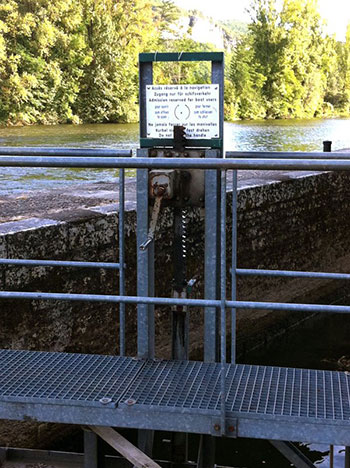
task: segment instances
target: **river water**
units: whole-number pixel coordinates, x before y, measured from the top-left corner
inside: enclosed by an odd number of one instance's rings
[[[225,150],[258,151],[322,151],[322,140],[333,140],[333,149],[350,147],[350,119],[313,119],[311,120],[282,120],[237,122],[225,124]],[[129,149],[137,149],[139,136],[137,124],[95,124],[91,125],[67,125],[0,128],[0,146],[55,146],[78,147],[109,147]],[[75,183],[110,181],[114,180],[116,176],[116,170],[64,169],[47,168],[43,169],[15,168],[0,168],[0,193],[23,192],[30,190],[42,190],[49,186],[55,188]]]
[[[311,120],[258,121],[225,123],[225,149],[247,151],[322,151],[322,141],[327,140],[333,141],[333,149],[350,148],[350,119],[315,119]],[[332,315],[326,319],[299,328],[268,349],[262,350],[245,358],[251,363],[286,366],[333,369],[337,369],[339,357],[350,354],[348,339],[350,332],[350,324],[346,326],[342,317]],[[113,124],[103,125],[96,124],[76,126],[72,125],[0,128],[0,146],[55,146],[78,147],[109,147],[129,149],[137,149],[139,136],[137,124]],[[70,184],[107,181],[116,180],[115,170],[0,168],[0,194],[18,193],[32,190],[36,191],[62,187]],[[244,468],[268,467],[273,468],[285,468],[292,466],[265,441],[245,441],[240,439],[220,448],[220,444],[226,442],[218,440],[219,463]],[[323,468],[329,467],[328,446],[302,446],[311,459]],[[344,467],[343,447],[335,447],[335,468]]]

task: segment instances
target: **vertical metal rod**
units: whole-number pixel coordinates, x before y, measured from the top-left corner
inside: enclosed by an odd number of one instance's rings
[[[219,136],[223,141],[224,121],[224,60],[220,61],[213,61],[211,64],[211,80],[212,84],[219,84]],[[222,145],[220,157],[223,157],[223,147]]]
[[[125,170],[120,168],[119,173],[119,261],[120,265],[119,276],[119,293],[121,296],[125,295],[125,240],[124,235],[125,229]],[[119,314],[120,342],[120,355],[123,356],[125,355],[125,304],[121,303],[119,305]]]
[[[334,468],[334,445],[330,445],[329,462],[329,468]]]
[[[207,170],[205,174],[205,255],[204,280],[205,278],[204,293],[206,299],[218,299],[219,267],[220,260],[219,253],[219,235],[220,231],[219,212],[220,208],[219,203],[219,188],[220,184],[219,171],[215,170]],[[204,362],[216,362],[219,360],[218,351],[218,334],[217,311],[214,307],[209,307],[204,309]],[[208,157],[218,157],[219,153],[215,150],[207,150],[205,154]],[[204,443],[203,448],[207,447]]]
[[[139,112],[140,116],[139,120],[140,130],[140,138],[145,138],[147,135],[147,118],[146,111],[147,107],[146,102],[146,89],[147,85],[152,85],[153,81],[153,64],[150,62],[139,62]]]
[[[237,195],[238,197],[237,188],[237,172],[235,169],[232,173],[232,261],[232,266],[231,264],[232,271],[231,282],[232,280],[231,289],[231,297],[234,302],[237,298],[237,276],[236,272],[237,266]],[[231,363],[234,364],[236,363],[236,309],[232,307],[231,312]]]
[[[84,468],[97,468],[102,467],[101,458],[100,460],[98,446],[99,445],[98,441],[98,437],[95,433],[88,429],[84,429]]]
[[[350,468],[350,447],[346,446],[345,449],[345,457],[344,468]]]
[[[220,311],[221,333],[221,376],[221,434],[224,435],[226,431],[225,403],[226,397],[226,393],[225,389],[226,383],[226,306],[225,308],[226,300],[226,172],[224,169],[221,173],[221,209],[220,224],[221,228],[220,239],[220,273],[221,289],[220,294],[221,302]]]
[[[140,251],[139,246],[147,239],[148,231],[148,212],[149,208],[148,191],[148,169],[137,171],[137,294],[140,296],[154,296],[154,242],[151,243],[145,251]],[[138,356],[143,358],[154,359],[154,305],[139,305],[137,309],[137,323],[138,335],[137,342]],[[139,80],[140,138],[145,138],[147,135],[147,112],[146,97],[147,85],[153,84],[153,64],[150,62],[139,62]],[[150,456],[152,451],[154,431],[138,430],[138,444],[141,450]],[[149,157],[148,150],[144,149],[139,149],[136,155],[140,157]]]
[[[150,359],[154,358],[154,306],[149,304],[139,304],[138,307],[137,327],[138,331],[137,338],[138,356],[141,358],[146,358]],[[143,251],[137,248],[137,296],[153,296],[154,290],[154,265],[154,243],[151,243],[147,249]],[[148,170],[146,169],[137,170],[137,246],[141,245],[147,238],[148,232]],[[147,149],[141,149],[137,151],[138,156],[144,157],[148,155]]]

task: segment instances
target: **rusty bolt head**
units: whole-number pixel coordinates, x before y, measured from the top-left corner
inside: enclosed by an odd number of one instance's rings
[[[200,157],[204,158],[205,157],[205,153],[203,150],[200,154]]]
[[[189,153],[188,152],[184,152],[183,155],[184,157],[188,157],[189,155]]]
[[[155,185],[153,188],[153,194],[158,197],[162,196],[166,193],[166,189],[168,186],[168,184],[163,184],[165,185]]]
[[[214,430],[216,431],[220,431],[221,427],[219,424],[215,424],[214,426]]]
[[[129,406],[131,406],[135,404],[136,402],[136,400],[132,399],[127,399],[125,403]]]
[[[150,156],[152,157],[156,157],[157,155],[157,150],[154,149],[150,151]]]
[[[230,432],[234,432],[235,429],[233,425],[231,425],[228,427],[228,431]]]

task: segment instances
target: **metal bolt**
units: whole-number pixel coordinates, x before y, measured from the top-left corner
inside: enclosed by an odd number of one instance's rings
[[[162,196],[166,193],[166,189],[168,186],[168,184],[163,184],[165,185],[155,185],[153,188],[153,192],[154,196],[158,197]]]
[[[107,397],[104,397],[99,400],[100,403],[105,405],[108,404],[112,402],[112,399]]]
[[[235,429],[234,426],[230,425],[228,428],[229,433],[230,432],[234,432]]]
[[[215,424],[214,426],[214,430],[216,431],[220,431],[221,427],[219,424]]]
[[[184,157],[188,157],[189,155],[189,153],[188,152],[184,152],[183,155]]]
[[[135,404],[136,402],[136,400],[132,399],[128,399],[127,401],[126,399],[126,404],[129,406],[131,406]]]
[[[200,202],[204,202],[204,198],[202,195],[199,199]]]
[[[157,155],[157,150],[154,149],[150,151],[150,156],[152,157],[156,157]]]
[[[205,157],[205,153],[203,150],[200,154],[200,157],[204,158]]]
[[[189,201],[189,197],[185,197],[182,199],[186,202]]]

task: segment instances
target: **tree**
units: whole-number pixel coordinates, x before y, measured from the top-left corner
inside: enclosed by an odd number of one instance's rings
[[[251,35],[238,42],[231,60],[229,77],[233,85],[236,98],[237,112],[240,118],[246,119],[261,118],[265,117],[266,112],[265,108],[265,104],[262,91],[266,79],[264,75],[259,72],[255,57]]]
[[[279,10],[276,0],[252,0],[250,12],[251,16],[247,37],[237,44],[231,68],[231,79],[235,86],[240,116],[244,118],[265,116],[269,118],[311,117],[322,114],[328,71],[325,58],[329,52],[330,40],[324,35],[320,18],[317,8],[317,0],[284,0]]]

